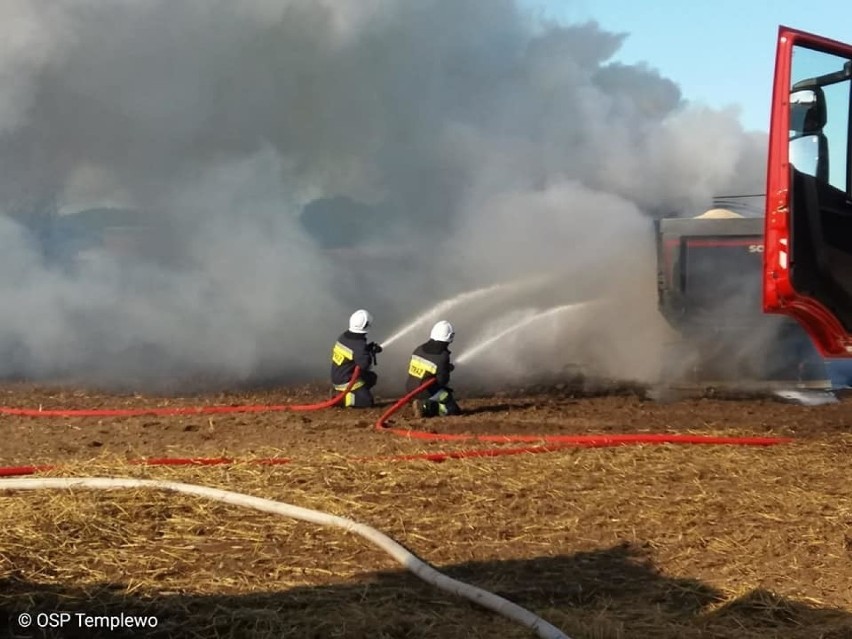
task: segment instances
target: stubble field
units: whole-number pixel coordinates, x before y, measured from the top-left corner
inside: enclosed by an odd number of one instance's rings
[[[561,448],[551,452],[427,461],[421,455],[518,446],[486,443],[418,441],[374,429],[373,425],[391,399],[381,397],[378,409],[101,418],[0,417],[0,464],[6,467],[49,465],[38,477],[108,476],[165,479],[226,489],[346,516],[381,530],[448,575],[497,593],[535,612],[574,638],[831,638],[852,637],[852,491],[848,477],[852,400],[810,409],[769,400],[690,399],[671,404],[650,403],[629,388],[607,393],[560,387],[461,398],[468,413],[456,419],[417,420],[406,410],[392,417],[394,428],[442,433],[563,435],[649,433],[791,437],[791,443],[766,447],[682,445]],[[0,492],[0,634],[11,637],[231,637],[476,638],[533,636],[529,630],[418,580],[381,551],[353,534],[188,496],[139,489],[111,492],[77,490],[9,491]],[[52,409],[303,403],[325,400],[327,392],[316,386],[167,398],[12,385],[3,388],[0,405]],[[23,611],[155,616],[157,627],[143,631],[20,627],[17,616]],[[141,459],[227,458],[228,464],[168,466],[140,464]]]

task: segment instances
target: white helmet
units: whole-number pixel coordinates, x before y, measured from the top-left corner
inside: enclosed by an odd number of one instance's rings
[[[441,342],[452,343],[455,333],[452,325],[447,321],[443,320],[436,323],[431,330],[430,339]]]
[[[366,310],[361,309],[356,311],[350,316],[349,323],[349,331],[353,333],[366,334],[371,324],[373,319],[370,313]]]

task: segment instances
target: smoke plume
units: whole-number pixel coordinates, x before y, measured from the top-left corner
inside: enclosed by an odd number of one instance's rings
[[[613,374],[646,376],[649,337],[665,330],[657,313],[650,215],[703,211],[714,194],[762,189],[764,137],[744,132],[734,113],[686,103],[674,81],[661,77],[651,66],[614,63],[623,35],[608,33],[595,24],[563,25],[537,22],[512,0],[205,0],[7,0],[0,10],[0,295],[0,373],[44,380],[66,378],[103,385],[176,388],[194,381],[233,383],[263,379],[303,379],[325,375],[330,344],[355,308],[368,307],[376,315],[375,339],[441,299],[468,289],[542,272],[553,275],[552,285],[531,304],[538,308],[603,297],[612,305],[586,317],[597,346],[589,356]],[[417,335],[397,347],[406,353],[427,335]],[[474,336],[459,329],[457,349]],[[518,301],[488,313],[516,312]],[[572,322],[569,333],[590,335]]]

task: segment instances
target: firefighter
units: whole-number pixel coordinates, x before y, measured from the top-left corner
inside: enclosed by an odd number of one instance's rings
[[[376,355],[383,350],[377,343],[367,341],[367,334],[373,319],[368,311],[362,309],[354,312],[349,319],[349,329],[339,336],[332,349],[331,382],[336,392],[345,391],[357,365],[360,369],[358,379],[346,395],[342,406],[358,408],[372,407],[374,403],[372,389],[377,381],[377,375],[371,368],[376,365]]]
[[[443,320],[436,323],[431,330],[430,339],[416,348],[410,358],[406,388],[409,393],[430,378],[436,378],[435,382],[415,397],[411,403],[416,418],[425,417],[455,415],[461,414],[461,410],[453,397],[453,390],[448,386],[454,365],[450,361],[449,345],[454,339],[454,330],[450,322]]]

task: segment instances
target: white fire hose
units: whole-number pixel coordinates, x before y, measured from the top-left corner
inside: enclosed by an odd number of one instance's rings
[[[389,537],[375,529],[347,518],[271,500],[219,489],[177,482],[123,478],[109,478],[89,477],[85,478],[48,478],[6,479],[0,480],[0,490],[67,489],[79,488],[104,490],[142,488],[164,490],[193,495],[229,504],[245,507],[326,526],[338,527],[361,536],[383,550],[419,578],[444,591],[463,597],[525,626],[536,632],[543,639],[571,639],[557,628],[531,612],[497,595],[451,578],[436,570]]]

